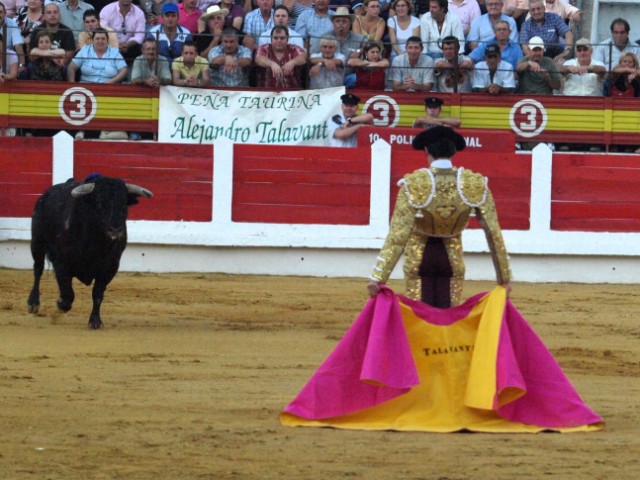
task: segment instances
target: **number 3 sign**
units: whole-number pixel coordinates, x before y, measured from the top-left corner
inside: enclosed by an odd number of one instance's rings
[[[538,101],[531,99],[525,99],[516,103],[511,109],[509,117],[511,128],[516,134],[522,137],[529,138],[537,136],[545,129],[548,119],[547,113],[543,105]]]
[[[97,100],[92,92],[82,87],[73,87],[66,90],[61,96],[58,105],[58,110],[61,117],[64,121],[72,125],[77,126],[84,125],[90,122],[95,116],[97,109]]]

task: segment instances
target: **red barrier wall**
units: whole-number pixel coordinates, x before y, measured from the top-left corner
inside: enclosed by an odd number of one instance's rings
[[[635,156],[563,155],[554,157],[552,179],[552,212],[551,229],[563,231],[624,232],[640,232],[640,163]]]
[[[1,138],[0,145],[0,217],[30,217],[38,197],[51,185],[52,177],[52,138],[42,138],[35,142],[31,139],[19,137],[13,138]]]
[[[93,172],[123,178],[126,182],[138,184],[154,192],[154,199],[147,201],[143,200],[130,211],[129,218],[135,220],[186,221],[208,222],[212,220],[213,172],[213,145],[190,145],[187,149],[175,144],[102,142],[87,141],[75,143],[74,177],[81,180]]]
[[[233,184],[232,220],[239,222],[362,225],[368,224],[370,191],[370,149],[346,149],[299,147],[236,145]],[[213,145],[191,145],[185,149],[175,144],[81,141],[75,143],[74,176],[79,179],[95,172],[119,177],[146,187],[156,193],[153,201],[143,201],[131,211],[131,219],[208,222],[212,220],[213,173]],[[551,212],[551,229],[560,231],[640,232],[640,165],[636,156],[563,154],[553,157]],[[47,139],[0,138],[0,217],[29,218],[37,197],[52,184],[52,140]],[[531,156],[510,154],[479,155],[464,151],[455,156],[455,164],[488,175],[504,230],[525,230],[529,229],[530,203]],[[391,163],[392,207],[397,193],[396,182],[406,173],[425,165],[424,153],[393,150]]]
[[[235,145],[232,221],[240,222],[315,224],[367,225],[369,221],[370,179],[370,149],[351,149],[242,145]]]

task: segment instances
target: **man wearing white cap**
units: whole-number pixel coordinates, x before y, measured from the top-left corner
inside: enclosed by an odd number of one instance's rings
[[[553,94],[553,90],[559,90],[561,87],[561,76],[557,66],[553,60],[544,56],[545,47],[542,38],[538,37],[532,37],[529,42],[528,47],[530,54],[522,58],[518,64],[516,70],[519,79],[518,88],[518,93],[535,94]]]

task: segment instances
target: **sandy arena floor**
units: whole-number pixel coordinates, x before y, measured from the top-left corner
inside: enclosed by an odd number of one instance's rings
[[[57,294],[53,272],[44,275],[41,313],[37,317],[27,313],[26,300],[31,284],[31,272],[0,269],[0,479],[72,480],[123,479],[361,479],[461,480],[472,479],[636,479],[640,477],[640,298],[637,285],[515,284],[512,299],[550,349],[587,403],[607,421],[605,431],[585,434],[439,434],[349,431],[282,427],[277,413],[292,399],[345,332],[366,301],[365,280],[187,274],[119,274],[108,290],[102,311],[106,329],[97,332],[86,329],[90,306],[90,289],[76,283],[77,300],[71,313],[59,314],[54,306]],[[464,297],[492,288],[490,283],[469,282]],[[394,282],[391,286],[402,292],[401,284]]]

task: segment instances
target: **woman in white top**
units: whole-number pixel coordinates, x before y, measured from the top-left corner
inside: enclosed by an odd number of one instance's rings
[[[404,54],[406,41],[410,36],[420,36],[420,22],[418,18],[412,15],[413,11],[413,4],[408,0],[395,0],[392,5],[392,10],[396,11],[396,15],[388,19],[387,23],[390,41],[392,46],[391,60],[396,56]]]

